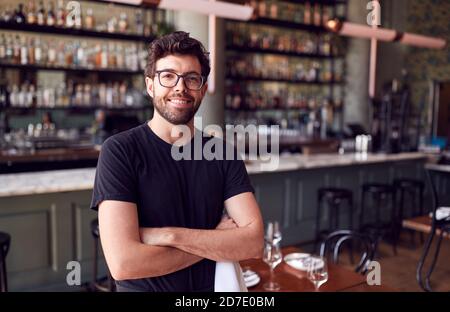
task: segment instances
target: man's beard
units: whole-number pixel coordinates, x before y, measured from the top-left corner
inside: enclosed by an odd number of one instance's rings
[[[194,116],[198,110],[202,101],[200,100],[197,102],[191,95],[177,93],[166,97],[166,99],[177,97],[181,97],[186,98],[193,102],[191,106],[180,109],[172,107],[168,107],[171,105],[161,97],[154,96],[153,98],[154,106],[157,112],[166,120],[172,124],[176,125],[187,124]]]

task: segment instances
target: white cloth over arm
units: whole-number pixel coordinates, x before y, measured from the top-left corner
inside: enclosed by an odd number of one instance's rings
[[[215,277],[215,283],[214,288],[215,292],[246,292],[248,291],[244,281],[243,274],[239,263],[235,262],[216,262]]]

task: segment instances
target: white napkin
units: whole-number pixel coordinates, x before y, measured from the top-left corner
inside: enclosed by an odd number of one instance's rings
[[[238,262],[216,262],[215,277],[215,287],[214,285],[215,292],[248,292],[247,288],[245,284],[241,268]]]
[[[436,211],[436,220],[441,220],[450,217],[450,207],[439,207]]]

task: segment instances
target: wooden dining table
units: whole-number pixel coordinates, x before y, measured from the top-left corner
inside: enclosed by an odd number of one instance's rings
[[[378,286],[371,286],[367,284],[366,277],[351,270],[341,265],[328,262],[328,281],[320,287],[319,292],[339,292],[384,291],[395,291],[393,288],[382,285]],[[314,285],[307,279],[306,272],[294,268],[283,261],[275,268],[273,280],[280,284],[280,292],[314,292]],[[269,266],[260,259],[252,259],[239,262],[243,270],[249,269],[257,273],[261,279],[257,285],[248,289],[251,292],[265,292],[263,285],[270,279],[270,271]],[[300,248],[292,247],[286,247],[282,249],[283,257],[290,253],[301,252]]]
[[[431,232],[432,224],[432,220],[430,216],[428,215],[422,215],[424,216],[420,216],[408,219],[403,220],[402,223],[403,228],[429,234]],[[450,238],[450,234],[448,232],[444,232],[443,237]],[[440,235],[441,230],[437,229],[435,234]]]

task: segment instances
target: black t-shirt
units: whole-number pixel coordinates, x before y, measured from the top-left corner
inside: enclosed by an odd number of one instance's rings
[[[206,160],[203,156],[201,160],[175,160],[171,153],[172,145],[159,138],[146,123],[137,127],[110,137],[103,143],[97,167],[91,208],[97,210],[100,203],[105,200],[115,200],[136,203],[140,227],[183,227],[197,229],[214,229],[220,221],[224,207],[224,201],[233,196],[246,192],[253,192],[243,160]],[[136,290],[149,291],[214,291],[215,262],[205,259],[193,265],[173,273],[157,277],[118,281],[119,286]],[[195,135],[203,147],[211,140],[219,140],[225,157],[226,145],[221,139],[210,137],[203,137],[202,132],[198,131]],[[180,149],[196,146],[193,139]],[[191,148],[192,156],[195,149]]]

